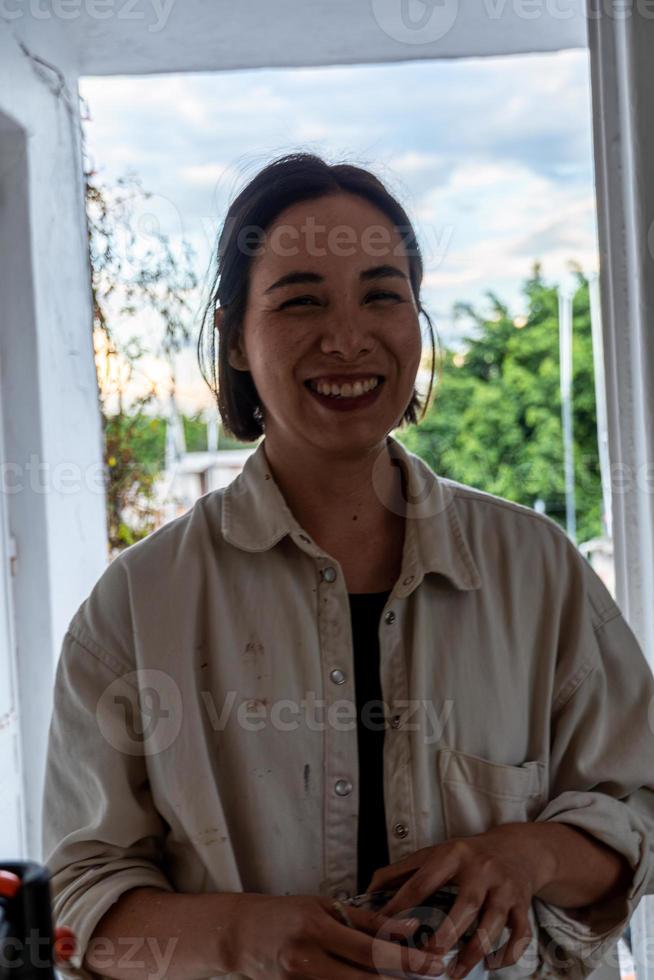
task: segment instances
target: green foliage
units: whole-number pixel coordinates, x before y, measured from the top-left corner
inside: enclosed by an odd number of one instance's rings
[[[486,318],[468,304],[456,304],[455,313],[472,319],[474,326],[461,351],[444,350],[442,379],[425,418],[416,426],[398,432],[396,437],[442,475],[532,507],[538,497],[545,501],[547,514],[565,525],[565,503],[559,367],[558,299],[557,287],[544,281],[537,263],[522,289],[528,305],[525,325],[518,329],[507,308],[490,292],[491,315]],[[577,535],[581,542],[601,533],[601,485],[597,439],[593,364],[588,283],[579,269],[573,307],[573,394]]]
[[[141,412],[133,414],[122,412],[103,416],[106,460],[109,491],[107,495],[108,523],[112,537],[111,545],[115,551],[130,545],[156,528],[158,519],[152,500],[154,483],[163,466],[165,439],[165,424],[162,419],[148,416]]]
[[[139,411],[121,412],[104,416],[105,453],[110,491],[107,496],[108,522],[112,532],[112,548],[118,551],[136,542],[158,526],[159,516],[152,501],[155,481],[164,471],[167,419]],[[181,415],[187,452],[207,451],[207,427],[199,412],[191,416]],[[226,435],[223,426],[219,426],[219,449],[251,448],[251,443],[241,443]]]
[[[113,554],[149,534],[158,523],[155,498],[155,479],[163,467],[165,430],[161,420],[147,415],[144,410],[152,406],[158,396],[156,384],[149,381],[149,389],[126,405],[123,392],[142,370],[143,355],[149,353],[172,364],[172,357],[191,340],[187,324],[191,313],[188,297],[198,284],[193,268],[193,251],[186,241],[181,242],[181,255],[176,253],[169,240],[154,224],[144,227],[138,212],[150,196],[136,176],[128,173],[112,186],[103,183],[84,157],[85,198],[93,312],[93,324],[104,446],[109,554]],[[126,340],[119,340],[112,319],[133,320],[137,313],[144,313],[159,324],[160,335],[152,350],[146,350],[138,333]],[[117,395],[117,408],[108,408],[112,397]],[[190,441],[199,438],[195,427]]]
[[[254,444],[250,442],[241,442],[228,433],[221,424],[219,427],[218,442],[218,449],[223,450],[252,449]]]
[[[206,423],[201,417],[201,413],[197,412],[192,417],[183,416],[182,420],[186,447],[188,452],[207,451],[207,428]]]

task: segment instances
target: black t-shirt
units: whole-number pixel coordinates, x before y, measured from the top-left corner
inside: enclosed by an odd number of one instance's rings
[[[384,720],[380,674],[380,662],[378,629],[381,612],[391,590],[383,593],[349,593],[354,653],[359,769],[358,874],[357,892],[364,892],[375,870],[390,863],[387,838],[383,786],[383,768]]]

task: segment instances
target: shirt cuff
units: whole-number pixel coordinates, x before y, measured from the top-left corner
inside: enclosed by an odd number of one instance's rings
[[[91,937],[102,916],[119,898],[124,892],[137,887],[153,887],[168,891],[175,890],[163,873],[151,865],[142,865],[111,871],[98,879],[98,867],[91,869],[90,876],[94,879],[92,885],[85,884],[89,874],[82,874],[71,882],[56,895],[52,903],[53,926],[67,926],[74,932],[76,940],[76,954],[65,964],[57,965],[57,972],[66,980],[96,980],[104,975],[83,968],[82,964]],[[129,951],[127,944],[122,951],[116,950],[119,956]],[[105,952],[108,957],[116,955],[107,948]]]
[[[543,959],[550,965],[543,976],[564,976],[573,980],[582,980],[603,963],[617,964],[617,954],[614,950],[647,886],[650,860],[649,835],[637,813],[625,803],[604,793],[568,791],[551,800],[535,821],[554,821],[568,824],[588,833],[625,857],[634,873],[626,890],[611,900],[579,909],[561,908],[536,897],[532,901]]]

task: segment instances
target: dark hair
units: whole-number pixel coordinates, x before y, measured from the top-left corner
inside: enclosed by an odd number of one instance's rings
[[[422,306],[419,296],[423,273],[422,255],[412,226],[404,209],[375,175],[364,169],[345,163],[330,165],[317,155],[297,152],[279,157],[260,170],[231,203],[216,249],[216,267],[207,302],[203,311],[197,349],[200,371],[216,399],[223,426],[241,441],[255,441],[264,431],[262,405],[250,372],[233,368],[228,361],[228,352],[239,339],[247,304],[251,256],[257,253],[252,246],[252,238],[265,231],[286,208],[300,201],[315,199],[340,192],[355,194],[367,200],[389,218],[402,238],[409,262],[411,286],[418,309],[427,319],[431,336],[432,356],[430,385],[423,405],[416,389],[404,413],[402,424],[417,422],[420,407],[424,418],[433,387],[435,356],[434,330],[430,318]],[[214,326],[214,312],[218,305],[224,310],[216,360],[216,330]],[[247,248],[241,247],[247,235]]]

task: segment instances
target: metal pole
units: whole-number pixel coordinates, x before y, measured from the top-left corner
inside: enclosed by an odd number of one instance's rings
[[[603,499],[604,528],[606,536],[612,540],[612,502],[610,464],[608,437],[607,406],[600,297],[598,275],[594,275],[589,281],[589,291],[594,369],[595,392],[598,446]]]
[[[566,529],[571,540],[576,543],[576,522],[573,435],[572,390],[572,294],[560,288],[559,293],[559,326],[561,403],[563,434],[566,511]]]
[[[205,415],[207,428],[207,450],[210,452],[215,452],[218,450],[219,436],[219,420],[217,412],[215,408],[210,408]]]

